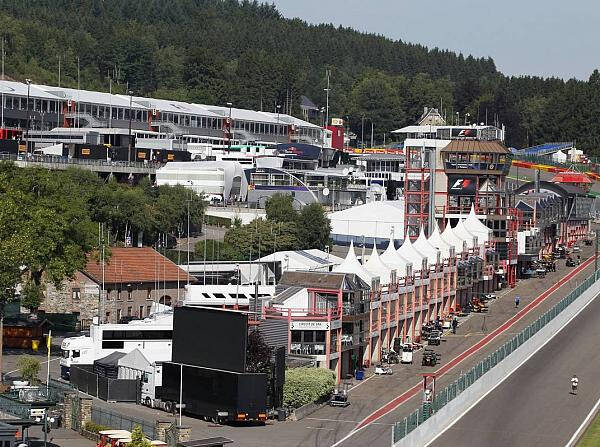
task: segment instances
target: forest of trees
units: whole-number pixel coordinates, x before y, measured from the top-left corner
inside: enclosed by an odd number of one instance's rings
[[[399,41],[331,25],[309,25],[301,20],[283,18],[274,6],[253,1],[223,0],[51,0],[0,0],[0,37],[6,41],[6,74],[11,78],[21,80],[28,77],[39,83],[58,84],[59,60],[61,64],[61,85],[76,86],[79,60],[81,88],[107,90],[110,76],[117,92],[124,92],[127,84],[136,94],[220,105],[232,102],[235,106],[274,111],[277,104],[299,116],[299,96],[306,95],[319,105],[325,104],[326,69],[331,70],[330,116],[347,117],[353,130],[360,134],[361,117],[372,119],[375,125],[375,141],[382,142],[384,132],[415,122],[425,106],[435,107],[441,104],[449,117],[469,113],[472,122],[504,123],[507,128],[507,144],[522,147],[549,141],[576,141],[580,148],[594,153],[600,145],[600,126],[596,125],[600,110],[600,73],[595,70],[587,81],[532,77],[508,77],[498,72],[492,59],[468,56]],[[365,138],[370,138],[370,123],[365,129]]]

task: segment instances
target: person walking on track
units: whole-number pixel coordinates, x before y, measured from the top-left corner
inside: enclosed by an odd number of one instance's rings
[[[519,309],[518,308],[520,303],[520,298],[521,297],[517,296],[515,298],[515,308]]]

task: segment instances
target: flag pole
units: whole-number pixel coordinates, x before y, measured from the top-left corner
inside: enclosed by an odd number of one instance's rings
[[[49,396],[49,388],[50,368],[50,364],[51,344],[51,331],[50,329],[48,334],[47,341],[47,378],[46,383],[47,399]]]

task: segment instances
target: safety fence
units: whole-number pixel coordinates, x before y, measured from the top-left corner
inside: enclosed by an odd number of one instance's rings
[[[600,278],[600,270],[598,270],[559,302],[519,333],[513,337],[484,359],[452,383],[436,394],[430,402],[425,402],[416,410],[399,422],[395,423],[393,429],[393,444],[401,440],[456,397],[513,352],[552,320]]]
[[[132,431],[136,426],[140,426],[145,435],[148,437],[155,438],[155,428],[154,423],[140,419],[128,416],[96,406],[92,406],[91,420],[96,424],[114,429]]]

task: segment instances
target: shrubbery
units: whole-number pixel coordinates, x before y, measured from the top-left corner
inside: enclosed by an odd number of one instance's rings
[[[303,368],[286,369],[283,402],[285,407],[292,408],[298,408],[328,395],[333,391],[335,384],[335,377],[333,372],[327,369],[319,368],[301,367]]]
[[[87,421],[84,425],[84,430],[88,431],[89,432],[98,434],[101,431],[107,430],[110,428],[108,427],[103,425],[97,424],[91,421]]]

